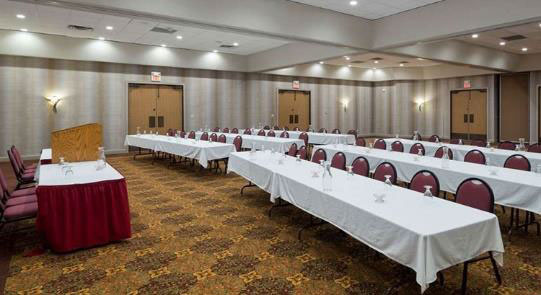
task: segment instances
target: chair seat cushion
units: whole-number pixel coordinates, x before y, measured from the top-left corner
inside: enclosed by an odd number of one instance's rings
[[[36,172],[36,168],[28,168],[24,170],[24,174],[30,173],[34,173]]]
[[[4,217],[7,221],[28,217],[34,217],[37,213],[38,207],[37,202],[33,203],[29,203],[8,207],[6,208],[4,212]]]
[[[30,181],[34,180],[34,173],[26,173],[22,175],[22,179],[25,181]]]
[[[13,191],[14,192],[10,193],[11,198],[14,198],[23,196],[32,195],[36,193],[36,187],[28,187],[30,188],[25,188]]]
[[[27,165],[27,166],[25,165],[27,169],[34,169],[34,171],[37,167],[37,163],[32,163],[34,164]]]
[[[26,195],[28,196],[23,196],[14,198],[10,198],[6,203],[6,206],[11,207],[9,206],[14,206],[24,204],[37,202],[37,196],[35,195]]]

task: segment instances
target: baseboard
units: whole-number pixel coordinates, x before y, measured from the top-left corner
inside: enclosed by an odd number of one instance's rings
[[[127,148],[125,149],[115,149],[107,150],[105,151],[106,155],[110,155],[119,154],[128,153],[128,149]],[[40,155],[23,155],[22,158],[27,161],[36,161],[40,159]],[[2,156],[4,157],[0,157],[0,162],[8,162],[9,160],[10,159],[6,156]]]

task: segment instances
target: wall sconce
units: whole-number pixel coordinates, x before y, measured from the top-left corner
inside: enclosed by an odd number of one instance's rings
[[[425,103],[426,102],[422,99],[416,101],[417,107],[419,111],[419,112],[423,112],[424,107]]]
[[[347,109],[349,101],[345,99],[344,99],[341,101],[344,112],[347,112]]]
[[[62,99],[60,97],[56,96],[51,96],[53,97],[45,97],[45,99],[52,107],[54,113],[57,113],[57,106],[60,102]]]

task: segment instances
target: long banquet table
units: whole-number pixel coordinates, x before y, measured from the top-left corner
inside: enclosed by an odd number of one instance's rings
[[[313,172],[322,170],[320,165],[307,161],[298,161],[291,157],[283,157],[283,164],[278,163],[277,156],[272,156],[267,152],[244,152],[231,154],[229,162],[229,171],[234,172],[250,181],[271,194],[271,201],[280,198],[309,213],[334,225],[358,240],[395,261],[416,271],[416,279],[423,293],[432,281],[436,280],[437,272],[476,257],[487,251],[494,251],[496,260],[502,266],[504,249],[497,217],[493,214],[438,198],[428,198],[417,192],[395,186],[388,192],[383,203],[375,203],[373,195],[383,192],[384,183],[356,175],[348,175],[344,171],[333,169],[332,191],[322,191],[322,177],[312,177]]]
[[[383,140],[386,142],[387,148],[389,151],[391,148],[391,144],[398,140],[403,143],[405,152],[409,152],[412,145],[419,142],[425,147],[426,155],[433,156],[440,146],[446,146],[451,149],[455,160],[463,161],[466,154],[470,151],[476,149],[484,153],[487,158],[489,158],[491,163],[498,166],[503,167],[508,157],[518,154],[525,156],[530,162],[532,170],[536,169],[537,165],[541,165],[541,154],[523,151],[516,151],[493,148],[480,147],[469,145],[463,145],[444,143],[439,143],[424,141],[417,141],[406,139],[387,138]]]
[[[499,167],[493,167],[460,161],[448,160],[449,167],[442,168],[443,159],[427,156],[421,157],[416,160],[418,156],[404,152],[394,152],[377,149],[371,149],[357,146],[335,145],[328,145],[319,147],[326,151],[327,159],[331,159],[339,150],[345,154],[348,165],[359,156],[365,157],[368,161],[372,170],[376,168],[379,164],[386,161],[391,163],[396,167],[398,179],[407,183],[418,171],[428,170],[434,173],[438,178],[441,190],[454,193],[464,179],[475,177],[486,181],[494,193],[495,203],[506,206],[525,210],[536,213],[541,215],[541,174],[530,172]],[[495,174],[490,173],[492,168]]]
[[[324,133],[310,132],[306,132],[308,136],[308,143],[317,145],[332,144],[355,144],[355,136],[350,134],[344,134]],[[298,139],[300,135],[304,131],[288,131],[290,138]],[[279,137],[283,130],[274,130],[276,137]],[[260,129],[254,129],[254,134],[258,133]],[[266,134],[271,130],[265,130]],[[244,130],[239,130],[240,133],[244,132]]]
[[[36,223],[39,232],[44,236],[47,246],[56,252],[66,252],[130,238],[131,234],[130,212],[126,182],[123,176],[111,166],[107,164],[105,168],[97,170],[97,161],[70,163],[63,166],[57,164],[41,165],[37,190],[38,212]],[[71,167],[73,173],[65,174],[67,166]]]
[[[199,164],[204,168],[208,168],[208,162],[214,160],[228,158],[230,153],[235,151],[235,147],[231,144],[205,141],[200,141],[191,139],[177,138],[169,136],[157,135],[127,135],[125,139],[125,146],[133,146],[152,150],[156,152],[162,152],[198,160]]]
[[[222,134],[226,136],[226,143],[232,143],[235,137],[240,135],[242,138],[242,148],[249,149],[254,145],[256,149],[260,150],[265,149],[272,149],[277,152],[285,153],[289,150],[290,146],[294,143],[297,145],[297,149],[305,145],[304,141],[299,139],[287,138],[271,137],[254,135],[238,134],[225,133],[215,132],[208,132],[209,136],[213,133],[215,133],[219,136]],[[196,132],[196,138],[199,139],[204,132]]]

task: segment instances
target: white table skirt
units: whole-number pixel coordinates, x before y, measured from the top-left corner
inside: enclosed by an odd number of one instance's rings
[[[62,166],[58,164],[42,165],[40,168],[38,186],[50,186],[67,185],[92,183],[110,180],[115,180],[124,178],[118,171],[108,164],[103,168],[99,170],[97,168],[97,161],[90,161],[86,162],[81,162],[67,163],[63,166],[69,166],[74,173],[65,173],[66,169]]]
[[[125,141],[125,146],[133,146],[152,150],[156,152],[165,152],[171,154],[198,160],[199,164],[205,168],[208,168],[208,161],[220,159],[228,158],[230,153],[235,151],[235,147],[231,144],[228,144],[204,141],[197,141],[188,139],[184,139],[167,136],[145,135],[127,135]]]
[[[396,186],[388,193],[383,203],[376,203],[372,194],[383,192],[384,183],[360,176],[348,176],[344,171],[333,169],[332,191],[322,191],[322,178],[312,178],[312,171],[321,171],[321,167],[314,163],[306,161],[297,162],[293,157],[287,157],[283,165],[278,164],[277,156],[272,158],[269,153],[257,152],[253,160],[249,152],[230,154],[229,171],[234,172],[251,181],[271,194],[272,198],[279,197],[305,211],[334,225],[353,237],[395,261],[416,271],[416,279],[423,293],[431,282],[435,282],[437,272],[476,257],[487,251],[493,251],[499,264],[503,265],[503,255],[504,249],[497,217],[493,214],[437,198],[426,198],[422,194]]]
[[[391,163],[396,167],[398,179],[407,183],[419,170],[428,170],[434,173],[438,178],[441,190],[454,193],[460,184],[466,179],[474,177],[486,181],[494,193],[495,203],[506,206],[525,210],[536,213],[541,215],[541,174],[499,167],[493,167],[497,175],[491,175],[488,166],[460,161],[449,160],[449,168],[442,168],[442,159],[427,156],[421,157],[419,161],[415,161],[416,156],[405,152],[392,152],[373,148],[368,154],[369,149],[363,147],[339,145],[321,146],[325,150],[329,161],[338,150],[345,154],[348,165],[352,163],[357,157],[362,156],[368,160],[372,171],[381,163],[387,161]]]
[[[308,136],[308,143],[317,145],[334,144],[355,144],[355,136],[350,134],[340,134],[326,133],[306,132]],[[288,131],[290,138],[298,139],[302,131]],[[276,137],[279,137],[283,130],[274,130]],[[255,134],[259,133],[259,129],[255,129]],[[240,133],[244,132],[244,130],[239,130]],[[265,130],[266,133],[271,130]]]
[[[219,136],[223,133],[226,137],[226,143],[232,143],[235,137],[239,135],[242,137],[242,148],[251,149],[254,144],[257,150],[266,149],[273,149],[277,152],[284,153],[288,152],[290,147],[294,142],[297,146],[297,149],[305,145],[303,140],[288,138],[271,137],[263,136],[251,135],[237,134],[214,132],[208,132],[210,138],[211,133],[215,133]],[[203,132],[196,132],[196,138],[199,139]]]
[[[413,144],[420,142],[425,148],[427,156],[434,156],[437,149],[444,145],[450,148],[453,152],[454,160],[463,161],[465,156],[469,151],[477,149],[484,153],[487,158],[489,158],[491,163],[498,166],[503,167],[506,160],[509,157],[516,154],[520,154],[526,157],[530,162],[533,171],[535,171],[537,165],[541,165],[541,154],[529,152],[504,150],[496,148],[491,149],[483,147],[479,147],[470,145],[461,145],[444,143],[440,144],[426,141],[417,141],[405,139],[399,139],[404,145],[404,152],[408,152]],[[391,144],[397,140],[394,138],[389,138],[385,140],[387,146],[387,150],[391,150]]]

